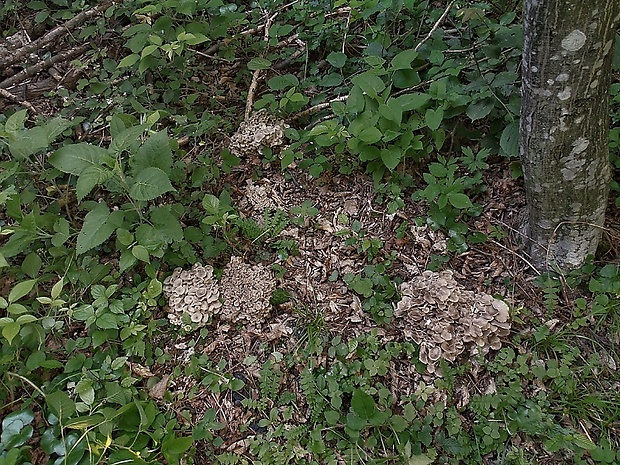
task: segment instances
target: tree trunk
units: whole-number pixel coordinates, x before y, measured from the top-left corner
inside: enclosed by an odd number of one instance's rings
[[[524,0],[524,46],[522,64],[522,101],[520,121],[520,147],[528,206],[526,231],[528,238],[528,251],[535,266],[541,270],[555,264],[564,269],[580,267],[588,255],[595,252],[601,237],[608,197],[610,176],[608,145],[609,119],[609,94],[615,26],[620,10],[620,0]]]

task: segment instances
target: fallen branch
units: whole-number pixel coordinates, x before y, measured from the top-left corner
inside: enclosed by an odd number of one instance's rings
[[[29,78],[54,65],[59,63],[71,60],[85,53],[91,46],[90,44],[83,44],[77,48],[59,53],[56,55],[46,60],[40,62],[23,70],[11,77],[0,82],[0,88],[6,89],[14,85],[22,82]]]
[[[40,114],[40,112],[29,102],[25,100],[21,99],[5,89],[0,88],[0,97],[3,97],[13,102],[23,106],[31,111],[36,114]]]
[[[327,102],[321,103],[307,109],[297,114],[291,118],[291,121],[295,121],[323,110],[330,107],[331,104],[335,102],[342,102],[347,100],[348,95],[343,95],[345,96],[340,96],[333,99]]]
[[[44,51],[50,46],[58,43],[59,39],[78,27],[91,18],[104,11],[119,0],[110,0],[82,12],[73,18],[58,26],[40,38],[16,50],[4,50],[0,49],[0,67],[8,67],[22,60],[30,54],[36,51]]]
[[[254,99],[254,95],[258,86],[258,82],[262,70],[258,69],[254,71],[251,83],[248,92],[246,105],[244,117],[245,120],[248,120],[251,114]],[[267,44],[269,40],[269,30],[274,19],[277,17],[278,13],[268,17],[264,26],[264,40]]]
[[[414,50],[417,52],[424,43],[429,40],[432,35],[437,29],[441,23],[442,23],[449,13],[456,0],[452,0],[448,5],[438,20],[433,26],[429,32],[417,45]]]

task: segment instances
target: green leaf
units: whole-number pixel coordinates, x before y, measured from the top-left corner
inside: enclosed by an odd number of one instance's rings
[[[421,79],[418,71],[411,69],[399,69],[394,72],[392,76],[392,83],[395,88],[402,89],[406,89],[414,86],[420,83]]]
[[[193,442],[193,438],[190,436],[186,437],[174,437],[166,439],[162,442],[162,452],[165,454],[179,455],[185,452],[192,446]]]
[[[79,202],[90,193],[95,186],[102,184],[109,180],[114,175],[108,169],[102,166],[91,165],[85,168],[79,175],[76,186],[76,195]]]
[[[26,441],[32,437],[33,432],[33,428],[30,424],[34,418],[34,413],[30,410],[24,410],[8,414],[2,421],[2,433],[0,437],[0,443],[2,448],[6,450],[18,447],[26,443]]]
[[[519,121],[514,121],[506,126],[502,133],[500,140],[500,146],[504,154],[511,157],[519,157],[519,142],[520,138],[519,129]]]
[[[266,70],[271,68],[272,63],[270,60],[263,58],[258,57],[252,59],[248,62],[247,67],[251,70]]]
[[[111,143],[109,147],[109,151],[113,154],[117,154],[130,149],[131,147],[145,130],[147,125],[139,125],[137,126],[132,126],[123,130],[119,133],[114,136]]]
[[[120,227],[122,223],[123,215],[121,211],[110,212],[105,203],[99,203],[95,208],[86,215],[82,228],[78,235],[76,252],[81,254],[101,244],[109,238],[116,228]]]
[[[154,167],[150,167],[139,172],[134,178],[129,190],[129,196],[135,200],[149,201],[167,192],[175,190],[171,184],[167,174],[159,168]]]
[[[486,117],[494,109],[495,105],[495,100],[491,98],[486,98],[482,100],[475,101],[469,105],[466,112],[468,117],[473,121]]]
[[[442,107],[440,107],[435,110],[431,109],[427,109],[425,116],[425,122],[428,127],[432,130],[437,130],[443,121],[444,111]]]
[[[2,336],[5,337],[9,344],[10,345],[15,337],[19,333],[21,326],[19,323],[13,321],[8,323],[2,327]]]
[[[100,157],[110,154],[106,149],[86,143],[79,143],[65,146],[60,148],[49,157],[49,161],[54,167],[63,172],[75,175],[80,175],[83,170],[89,167],[100,165]]]
[[[103,330],[108,329],[118,329],[118,325],[117,320],[114,314],[110,313],[104,313],[96,319],[95,323],[98,328]]]
[[[417,455],[410,457],[407,462],[407,465],[431,465],[434,461],[426,456],[427,455]]]
[[[141,57],[137,54],[133,53],[123,58],[119,63],[117,67],[120,68],[129,67],[134,65],[140,58]]]
[[[130,160],[130,164],[134,173],[138,173],[146,168],[155,167],[160,169],[169,175],[171,171],[173,163],[173,157],[172,150],[170,146],[170,140],[165,130],[151,135],[138,149],[135,154]]]
[[[59,297],[62,290],[64,286],[64,279],[62,276],[59,281],[53,285],[51,291],[50,295],[53,300],[57,299]]]
[[[410,49],[399,53],[391,60],[391,67],[396,70],[403,69],[411,69],[411,63],[417,58],[418,54],[414,49]]]
[[[33,288],[37,281],[36,279],[31,279],[29,280],[23,281],[14,286],[9,293],[8,299],[9,303],[15,302],[28,294]]]
[[[280,90],[286,89],[291,87],[295,87],[299,85],[299,81],[295,75],[289,73],[284,75],[272,77],[268,82],[268,85],[270,89],[279,91]]]
[[[396,100],[401,107],[403,111],[407,111],[418,110],[425,106],[430,100],[431,96],[424,93],[414,92],[412,93],[403,95],[398,97],[392,100]],[[390,98],[386,104],[390,105]]]
[[[11,115],[5,122],[4,129],[7,133],[11,135],[16,136],[24,129],[24,123],[27,117],[27,110],[23,109],[16,112]]]
[[[83,402],[88,405],[92,405],[95,399],[95,392],[93,386],[93,381],[87,378],[83,378],[77,383],[75,387],[75,391]]]
[[[353,412],[359,417],[363,419],[370,419],[374,417],[378,411],[374,399],[369,395],[360,389],[356,389],[353,393],[351,401],[351,407]]]
[[[382,132],[378,128],[374,127],[368,127],[359,132],[358,136],[360,140],[367,144],[372,144],[378,142],[382,137]]]
[[[386,167],[391,171],[392,171],[397,167],[400,162],[402,158],[402,152],[400,148],[396,147],[386,148],[381,150],[381,159]]]
[[[67,393],[63,391],[57,391],[46,395],[45,399],[47,404],[50,409],[59,419],[63,420],[68,418],[74,414],[76,410],[75,403],[71,399]]]
[[[359,87],[362,91],[368,95],[373,98],[377,98],[377,94],[383,90],[384,90],[386,86],[383,80],[374,74],[370,72],[365,72],[355,76],[352,80],[353,84]]]
[[[179,221],[175,215],[170,210],[169,205],[164,207],[158,207],[151,212],[151,220],[156,227],[157,230],[165,237],[168,242],[178,242],[183,240],[183,230]]]
[[[150,259],[148,250],[142,245],[136,245],[132,247],[131,251],[133,256],[139,260],[148,263],[150,263]]]
[[[345,54],[341,52],[333,52],[333,51],[327,56],[326,60],[333,66],[337,68],[341,68],[345,65],[347,58],[346,54]]]
[[[464,209],[474,207],[467,195],[463,193],[448,193],[448,200],[453,207],[460,209]]]
[[[18,159],[24,159],[37,152],[48,147],[49,143],[48,142],[47,133],[43,127],[36,127],[23,131],[16,136],[15,140],[10,142],[9,147],[11,154]]]

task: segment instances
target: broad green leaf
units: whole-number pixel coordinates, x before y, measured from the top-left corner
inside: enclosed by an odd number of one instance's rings
[[[139,260],[148,263],[150,263],[150,259],[148,250],[142,245],[136,245],[132,247],[131,251],[133,256]]]
[[[359,132],[358,136],[360,140],[367,144],[372,144],[378,142],[382,136],[382,132],[378,128],[374,127],[368,127]]]
[[[411,63],[417,58],[418,54],[414,49],[409,49],[401,52],[396,55],[391,61],[391,67],[396,70],[403,69],[411,69]]]
[[[109,238],[116,228],[121,226],[123,215],[122,211],[116,211],[111,213],[105,203],[100,203],[86,215],[82,228],[78,235],[76,253],[81,254],[101,244]]]
[[[18,159],[25,159],[37,152],[48,147],[49,144],[47,134],[44,128],[39,126],[20,132],[15,139],[9,143],[9,148],[12,155]]]
[[[34,413],[30,410],[23,410],[8,414],[2,421],[2,433],[0,437],[0,443],[5,450],[18,447],[24,444],[33,435],[33,427],[29,425],[34,419]]]
[[[253,70],[266,70],[271,68],[272,63],[270,60],[263,58],[258,57],[250,60],[247,65],[248,69]]]
[[[377,94],[383,90],[384,90],[386,86],[384,82],[381,78],[370,72],[365,72],[355,76],[352,80],[353,84],[359,87],[362,91],[368,95],[373,98],[377,98]]]
[[[170,454],[177,455],[181,454],[185,452],[192,446],[193,442],[193,438],[189,436],[187,437],[174,437],[169,439],[165,439],[162,443],[162,451],[165,455],[167,453]]]
[[[10,266],[7,260],[6,260],[4,256],[0,251],[0,268],[6,267]]]
[[[299,85],[299,81],[295,75],[289,73],[281,76],[277,76],[272,78],[268,80],[268,85],[270,89],[279,91],[280,90],[286,89],[290,87],[295,87]]]
[[[104,330],[107,329],[118,329],[118,324],[115,315],[111,313],[105,313],[96,318],[95,325],[99,328]]]
[[[11,115],[6,121],[4,126],[4,130],[9,134],[14,136],[18,135],[20,131],[24,129],[24,123],[27,117],[27,110],[23,109],[16,112]]]
[[[109,147],[109,151],[113,154],[117,154],[130,149],[133,144],[135,144],[138,138],[147,128],[146,125],[138,125],[129,127],[123,130],[118,134],[114,136],[111,143]]]
[[[42,266],[42,260],[38,254],[34,252],[32,252],[27,255],[22,263],[21,268],[24,273],[30,277],[34,278],[38,275],[40,270]]]
[[[63,420],[68,418],[74,414],[76,410],[75,403],[71,399],[67,393],[63,391],[57,391],[46,395],[45,399],[47,404],[50,409],[59,419]]]
[[[412,87],[420,83],[421,79],[419,75],[419,72],[412,69],[399,69],[394,72],[392,76],[392,83],[394,87],[400,89],[404,89]]]
[[[2,336],[5,337],[9,344],[10,345],[15,337],[19,333],[21,326],[18,322],[10,322],[2,327]]]
[[[87,378],[83,378],[77,383],[75,387],[75,391],[83,402],[88,405],[92,405],[95,399],[95,392],[93,386],[93,381]]]
[[[154,167],[150,167],[139,172],[134,178],[129,190],[129,196],[135,200],[149,201],[167,192],[175,190],[171,184],[169,179],[165,172],[158,168]]]
[[[427,455],[417,455],[410,457],[406,463],[408,465],[431,465],[434,461],[426,456]]]
[[[336,52],[332,51],[327,57],[326,60],[333,66],[337,68],[341,68],[345,65],[347,57],[344,53],[340,52]]]
[[[118,67],[119,68],[129,67],[134,65],[140,58],[140,55],[134,53],[125,57],[119,62]]]
[[[351,401],[351,407],[353,412],[358,416],[363,419],[370,419],[375,416],[377,412],[377,408],[374,400],[371,396],[360,389],[356,389],[353,393]]]
[[[148,45],[143,48],[143,49],[140,56],[142,58],[144,58],[152,54],[159,49],[159,46],[155,45]]]
[[[174,214],[170,211],[170,207],[163,206],[165,207],[158,207],[151,212],[151,220],[159,232],[166,238],[168,242],[180,242],[183,238],[183,229],[179,221]]]
[[[49,161],[54,167],[65,173],[76,175],[80,175],[83,170],[92,166],[98,166],[101,157],[110,154],[106,149],[86,143],[79,143],[65,146],[60,148],[50,156]]]
[[[381,150],[381,159],[386,167],[391,171],[392,171],[397,167],[400,162],[402,158],[402,152],[400,148],[396,147],[386,148]]]
[[[134,173],[138,173],[143,170],[151,167],[155,167],[161,169],[165,173],[169,175],[173,164],[173,157],[170,145],[170,140],[165,130],[151,135],[138,149],[135,154],[130,160],[130,164]]]
[[[53,285],[51,291],[50,295],[53,300],[57,299],[60,295],[64,286],[64,279],[62,276],[59,281]]]
[[[88,427],[98,425],[104,422],[105,418],[104,416],[99,414],[94,414],[96,415],[83,416],[72,419],[64,424],[65,428],[84,430],[88,428]]]
[[[448,196],[448,200],[450,204],[456,208],[460,209],[464,209],[473,207],[472,203],[467,195],[463,193],[449,193]]]
[[[488,116],[495,106],[495,100],[491,98],[487,98],[475,101],[469,105],[466,112],[468,117],[473,121],[484,118],[484,117]]]
[[[398,102],[404,112],[405,111],[418,110],[422,108],[428,103],[432,96],[424,93],[414,92],[412,93],[403,95],[398,97],[394,99]],[[390,105],[390,99],[387,103]]]
[[[435,110],[429,109],[426,111],[425,118],[426,125],[432,130],[437,130],[443,121],[444,111],[442,107],[440,107]]]
[[[43,128],[46,134],[48,144],[54,141],[61,134],[67,129],[72,127],[82,121],[82,117],[78,120],[77,118],[71,121],[61,118],[53,118],[44,125]]]
[[[68,221],[64,218],[58,218],[54,224],[53,228],[56,233],[53,236],[51,240],[52,244],[56,247],[59,247],[67,241],[70,235],[70,226]]]
[[[79,202],[81,202],[92,190],[95,186],[103,184],[113,176],[113,172],[102,166],[92,165],[85,168],[79,175],[76,185],[76,195]]]
[[[15,302],[28,294],[33,288],[37,281],[36,279],[31,279],[29,280],[23,281],[14,286],[9,293],[8,300],[10,303]]]
[[[500,146],[504,154],[511,157],[519,157],[519,142],[520,138],[519,129],[519,121],[514,121],[506,126],[502,133],[500,140]]]

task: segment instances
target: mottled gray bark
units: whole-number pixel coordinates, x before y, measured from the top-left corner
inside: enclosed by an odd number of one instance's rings
[[[528,207],[527,223],[528,249],[535,266],[544,270],[554,263],[564,269],[579,267],[588,255],[595,252],[599,242],[607,204],[610,175],[608,148],[609,114],[609,93],[615,25],[619,18],[620,0],[524,0],[524,45],[522,65],[522,102],[520,122],[520,147],[524,173]]]

